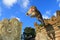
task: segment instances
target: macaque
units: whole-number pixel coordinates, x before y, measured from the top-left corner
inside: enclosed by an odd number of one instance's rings
[[[38,20],[39,21],[43,24],[45,25],[44,21],[42,17],[42,15],[39,11],[35,6],[31,6],[26,15],[32,17],[36,17]]]

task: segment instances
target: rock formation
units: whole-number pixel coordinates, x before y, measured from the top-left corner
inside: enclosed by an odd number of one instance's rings
[[[59,10],[56,12],[56,16],[53,16],[49,19],[44,19],[45,24],[46,25],[41,27],[41,25],[40,27],[37,23],[33,24],[35,25],[36,34],[36,38],[34,39],[39,40],[60,40],[60,11]]]
[[[22,23],[17,20],[16,18],[13,18],[9,20],[7,19],[3,19],[5,20],[0,21],[0,40],[21,40],[21,32],[22,26],[21,28],[22,24]]]

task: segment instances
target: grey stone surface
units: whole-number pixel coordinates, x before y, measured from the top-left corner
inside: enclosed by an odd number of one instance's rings
[[[7,19],[3,19],[5,20],[0,21],[0,40],[22,40],[20,39],[21,35],[21,31],[22,27],[21,28],[22,24],[22,23],[17,20],[16,18],[13,18],[9,20]]]

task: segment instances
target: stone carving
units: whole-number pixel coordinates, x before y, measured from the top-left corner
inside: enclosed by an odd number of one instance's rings
[[[60,40],[60,15],[59,14],[60,14],[60,11],[57,11],[57,13],[56,13],[57,15],[56,16],[53,16],[50,19],[44,19],[44,22],[45,22],[45,26],[43,26],[42,27],[37,24],[37,23],[34,24],[35,27],[35,30],[36,30],[36,38],[34,39],[39,40],[40,39],[40,40],[43,40],[44,39],[44,40],[47,40],[48,39],[48,40]],[[42,35],[43,37],[41,38],[41,35]],[[45,38],[47,38],[45,39]],[[42,34],[41,34],[42,33]],[[38,35],[38,36],[37,35]],[[40,35],[40,36],[39,35]],[[40,38],[41,38],[41,39]]]
[[[33,25],[35,26],[36,34],[35,40],[48,40],[48,37],[46,33],[45,34],[46,31],[43,26],[42,28],[36,23]],[[40,30],[43,29],[43,31]]]
[[[22,23],[17,20],[16,18],[13,18],[9,20],[7,19],[3,19],[5,20],[0,21],[0,40],[21,40],[21,31],[22,27],[21,29]]]
[[[40,12],[35,6],[31,6],[26,15],[30,16],[30,17],[36,17],[38,19],[38,21],[45,25],[42,15]],[[31,16],[30,15],[31,15]]]

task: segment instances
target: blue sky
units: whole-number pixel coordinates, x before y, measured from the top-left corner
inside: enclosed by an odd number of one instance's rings
[[[22,27],[22,31],[25,27],[30,27],[28,26],[33,27],[34,27],[34,22],[41,23],[39,22],[38,21],[36,18],[31,18],[28,16],[26,16],[27,11],[30,7],[31,6],[33,5],[36,6],[41,13],[44,19],[45,17],[45,19],[49,18],[54,15],[56,16],[56,11],[59,10],[60,10],[60,0],[0,0],[0,20],[5,19],[3,18],[8,18],[8,19],[16,17],[17,19],[23,23]]]

